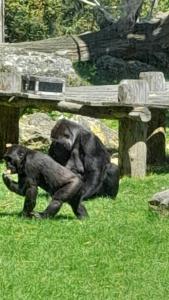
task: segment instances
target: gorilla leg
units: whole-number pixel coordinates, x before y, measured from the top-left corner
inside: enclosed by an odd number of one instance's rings
[[[77,217],[79,219],[81,219],[87,216],[88,216],[87,210],[86,209],[82,204],[81,202],[77,201],[71,201],[73,202],[69,203],[71,206],[74,213]]]
[[[106,169],[105,171],[104,180],[103,178],[103,183],[98,193],[96,194],[101,195],[105,195],[110,196],[114,198],[115,198],[118,192],[119,186],[119,169],[117,165],[109,163],[111,164],[108,164]]]
[[[80,179],[76,177],[73,177],[69,182],[55,192],[52,198],[52,200],[48,206],[44,211],[40,213],[40,217],[45,218],[50,217],[54,217],[60,209],[62,205],[64,202],[68,202],[71,206],[73,210],[73,211],[77,217],[87,215],[87,211],[85,215],[85,208],[82,206],[81,208],[80,201],[80,193],[82,185],[82,183]]]

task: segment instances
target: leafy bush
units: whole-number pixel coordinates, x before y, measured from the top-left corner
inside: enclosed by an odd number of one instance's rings
[[[47,27],[44,23],[43,18],[43,13],[44,9],[43,5],[43,1],[39,0],[7,0],[5,4],[5,16],[6,34],[7,40],[11,42],[18,41],[33,40],[40,39],[46,37],[47,33]]]
[[[104,23],[104,16],[91,6],[82,4],[77,0],[9,0],[5,0],[5,6],[6,40],[10,42],[32,40],[36,40],[66,34],[78,34],[87,31],[93,31],[98,30],[100,26]],[[104,7],[112,16],[114,20],[118,19],[121,12],[121,0],[100,0],[100,2]],[[167,11],[169,6],[169,0],[160,0],[156,10]],[[145,0],[142,10],[143,17],[147,15],[148,11],[150,11],[151,0]]]

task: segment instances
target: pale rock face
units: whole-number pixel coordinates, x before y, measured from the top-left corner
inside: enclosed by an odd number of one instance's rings
[[[66,79],[70,78],[76,79],[77,76],[73,68],[72,63],[69,59],[59,56],[54,53],[47,53],[32,51],[25,49],[21,49],[14,47],[2,47],[0,55],[0,71],[11,70],[21,74],[36,75],[40,75],[54,77],[60,77]]]
[[[51,119],[47,114],[38,112],[33,114],[27,115],[28,114],[23,115],[20,119],[19,125],[20,131],[19,141],[20,143],[30,147],[31,148],[41,149],[44,148],[48,147],[50,143],[50,136],[51,130],[54,126],[56,122],[52,120]]]

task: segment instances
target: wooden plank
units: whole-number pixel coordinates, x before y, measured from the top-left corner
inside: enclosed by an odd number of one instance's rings
[[[154,109],[151,109],[151,113],[152,117],[151,121],[148,123],[147,136],[147,163],[151,165],[160,165],[165,162],[166,158],[165,148],[165,136],[166,116],[166,112],[165,110],[161,110],[158,108]],[[158,91],[165,92],[166,92],[166,87],[164,75],[162,72],[142,72],[144,73],[140,73],[140,78],[147,81],[151,93],[160,92]],[[159,97],[158,101],[162,100]]]
[[[4,41],[4,0],[0,0],[0,43],[3,43]]]
[[[149,87],[146,81],[144,80],[122,80],[119,85],[118,94],[119,102],[124,103],[129,103],[133,104],[135,103],[143,105],[143,104],[147,103],[147,101],[149,94]]]
[[[24,93],[20,93],[16,91],[20,89],[20,83],[17,89],[10,77],[8,81],[10,86],[6,86],[6,88],[1,89],[0,93],[0,97],[8,96],[11,97],[15,96],[16,97],[21,97],[27,99],[45,100],[54,101],[58,102],[62,100],[70,102],[75,103],[94,106],[108,106],[108,107],[116,105],[122,106],[120,102],[118,104],[118,96],[115,90],[111,91],[112,86],[98,86],[98,92],[94,89],[97,87],[88,87],[66,88],[65,95],[53,95],[55,94],[49,95],[42,94],[40,95],[36,95]],[[162,91],[155,91],[151,92],[148,98],[148,103],[144,103],[145,106],[150,107],[164,108],[165,109],[169,108],[169,88]],[[141,104],[135,101],[132,105],[134,107]],[[123,106],[129,106],[132,104],[131,103],[122,103]],[[2,76],[0,80],[3,86]],[[14,92],[13,90],[14,85],[16,90]],[[101,93],[99,90],[101,88]],[[104,90],[108,88],[108,90]],[[81,89],[83,92],[81,93]],[[117,91],[117,85],[116,88]]]
[[[92,86],[88,85],[90,86],[86,86],[72,87],[66,87],[66,91],[69,92],[77,92],[90,91],[88,92],[92,91],[96,91],[97,93],[97,91],[101,92],[105,93],[104,92],[108,91],[112,92],[113,91],[117,92],[118,90],[118,85],[100,85]]]
[[[166,85],[164,75],[162,72],[155,72],[151,71],[153,72],[141,72],[139,76],[140,79],[145,80],[146,80],[149,86],[149,89],[151,92],[156,91],[164,91],[166,89]]]
[[[0,91],[6,92],[21,93],[21,75],[16,72],[12,70],[5,70],[7,71],[0,72]]]

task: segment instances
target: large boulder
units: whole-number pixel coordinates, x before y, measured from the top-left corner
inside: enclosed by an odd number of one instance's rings
[[[161,210],[169,210],[169,189],[162,191],[155,194],[153,196],[149,202],[149,206],[154,209]]]
[[[50,142],[50,136],[51,130],[55,125],[58,118],[56,116],[56,120],[52,120],[46,113],[42,113],[38,112],[39,113],[27,114],[23,115],[20,119],[20,143],[32,148],[41,149],[48,149]],[[89,129],[99,137],[108,150],[112,153],[117,153],[118,149],[118,134],[116,130],[111,129],[106,126],[99,120],[92,118],[77,115],[72,116],[72,120],[77,122],[88,129]]]
[[[46,113],[42,113],[38,112],[39,113],[27,114],[23,115],[20,119],[19,128],[20,126],[20,135],[19,137],[20,143],[30,147],[30,148],[41,149],[47,149],[50,143],[50,134],[51,130],[55,124],[56,122],[51,119]]]
[[[103,55],[97,59],[96,64],[97,68],[101,71],[101,70],[107,73],[113,78],[117,80],[118,78],[118,80],[126,78],[134,78],[134,79],[139,77],[140,72],[153,71],[155,71],[155,67],[142,62],[137,60],[123,60],[122,58],[114,57],[110,55]]]
[[[72,120],[77,122],[88,129],[90,129],[95,135],[99,137],[108,150],[112,153],[117,152],[118,150],[118,134],[117,130],[112,129],[103,124],[100,120],[93,118],[89,117],[85,117],[78,115],[74,115],[72,118]]]

